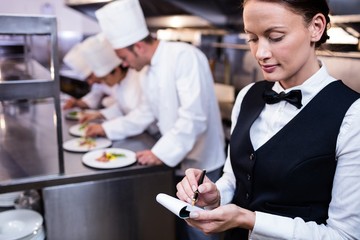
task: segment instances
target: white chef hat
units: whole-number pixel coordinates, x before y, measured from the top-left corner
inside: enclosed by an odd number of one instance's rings
[[[115,49],[124,48],[129,46],[143,39],[149,35],[149,31],[147,27],[144,15],[138,0],[118,0],[110,3],[101,8],[95,12],[97,18],[100,26],[105,35]]]
[[[78,43],[71,48],[64,57],[63,60],[64,63],[73,70],[74,70],[76,74],[80,80],[84,80],[88,77],[90,76],[91,72],[92,72],[90,67],[86,61],[85,62],[85,58],[83,54],[81,43]]]
[[[83,41],[82,46],[83,53],[89,65],[96,77],[103,77],[107,75],[114,69],[120,65],[122,61],[117,56],[109,41],[105,37],[102,33],[89,37]]]

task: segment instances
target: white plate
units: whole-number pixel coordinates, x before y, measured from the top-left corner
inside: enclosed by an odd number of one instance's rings
[[[105,148],[107,149],[95,150],[87,153],[83,155],[82,161],[85,165],[96,168],[104,169],[108,169],[124,167],[132,164],[136,162],[136,156],[135,152],[126,149],[116,148]],[[116,159],[108,161],[109,162],[101,162],[97,160],[96,159],[102,156],[104,152],[111,153],[121,154],[125,154],[125,156],[123,157],[117,157]]]
[[[0,240],[14,240],[25,237],[31,234],[39,229],[43,225],[43,220],[42,216],[38,213],[32,210],[24,209],[17,209],[15,210],[11,210],[5,211],[0,213]]]
[[[69,128],[69,133],[74,136],[78,137],[82,137],[85,136],[85,132],[87,125],[88,124],[84,123],[82,124],[77,124]]]
[[[106,148],[112,145],[112,143],[109,139],[105,138],[93,138],[95,142],[95,146],[81,145],[80,144],[82,140],[83,142],[83,138],[74,138],[74,139],[64,142],[63,145],[64,150],[65,150],[73,152],[78,152],[82,153],[87,152],[93,150],[99,149]]]
[[[30,235],[23,238],[17,239],[20,240],[44,240],[46,236],[45,235],[44,226],[42,226],[36,231],[35,231]]]
[[[14,201],[20,196],[22,192],[20,191],[16,192],[12,192],[8,193],[0,194],[0,207],[9,207],[14,206]]]

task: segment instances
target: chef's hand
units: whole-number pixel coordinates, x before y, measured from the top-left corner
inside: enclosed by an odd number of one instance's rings
[[[104,117],[101,113],[97,111],[98,112],[85,113],[84,112],[79,120],[80,123],[84,123],[90,121],[98,119],[104,119]]]
[[[199,192],[198,200],[196,205],[201,207],[205,207],[208,209],[212,209],[218,207],[220,204],[220,194],[216,186],[210,179],[205,176],[203,183],[198,187],[198,180],[203,170],[190,168],[185,171],[185,176],[182,181],[177,184],[177,192],[176,194],[179,199],[187,202],[191,205],[194,193],[197,189]]]
[[[186,222],[190,225],[199,229],[207,234],[223,232],[229,229],[238,227],[251,230],[253,229],[255,222],[255,212],[250,211],[246,209],[240,207],[234,204],[226,204],[228,205],[223,205],[212,210],[202,211],[194,211],[190,213],[190,218],[186,219]]]
[[[67,100],[63,106],[63,109],[66,110],[70,109],[76,106],[76,101],[78,101],[74,98],[71,98]]]
[[[139,164],[144,165],[160,165],[164,163],[155,155],[150,151],[152,150],[143,150],[145,151],[140,151],[136,153],[136,157],[138,161]]]
[[[72,98],[71,98],[67,100],[63,106],[64,111],[65,110],[70,109],[76,107],[78,107],[84,109],[89,108],[87,104],[88,103],[86,103],[80,99]]]
[[[106,137],[106,134],[101,124],[89,124],[86,128],[85,133],[85,137]]]

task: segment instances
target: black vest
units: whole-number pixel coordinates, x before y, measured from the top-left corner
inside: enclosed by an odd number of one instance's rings
[[[230,154],[232,167],[236,178],[236,188],[233,203],[241,207],[254,211],[259,211],[293,218],[300,217],[306,221],[315,221],[319,223],[325,223],[328,216],[328,209],[331,198],[331,191],[336,165],[336,158],[335,153],[337,138],[344,116],[351,104],[359,98],[359,94],[346,86],[340,81],[336,81],[328,85],[318,94],[287,124],[267,142],[254,152],[249,133],[251,126],[262,110],[265,105],[262,95],[265,88],[271,88],[273,83],[262,81],[254,84],[244,97],[237,123],[232,134],[230,142]],[[248,230],[238,228],[227,231],[226,240],[247,239]]]

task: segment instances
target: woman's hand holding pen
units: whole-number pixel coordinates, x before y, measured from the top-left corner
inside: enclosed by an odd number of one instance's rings
[[[195,211],[190,213],[190,218],[186,220],[188,224],[201,230],[207,234],[222,232],[228,229],[238,227],[249,229],[253,229],[255,221],[255,213],[246,209],[237,206],[233,204],[229,204],[220,206],[220,194],[215,184],[205,176],[203,183],[198,186],[198,181],[203,170],[195,169],[189,169],[184,173],[186,174],[182,181],[177,184],[177,192],[176,194],[178,198],[191,204],[194,193],[197,189],[199,192],[198,200],[196,203],[197,206],[204,207],[210,211]]]
[[[209,179],[205,176],[202,184],[198,185],[198,181],[202,173],[202,170],[196,169],[187,169],[185,173],[186,174],[182,181],[177,184],[177,197],[182,200],[192,204],[194,195],[197,189],[199,193],[198,198],[196,205],[201,207],[205,207],[209,209],[219,206],[220,202],[220,195],[215,184]]]

